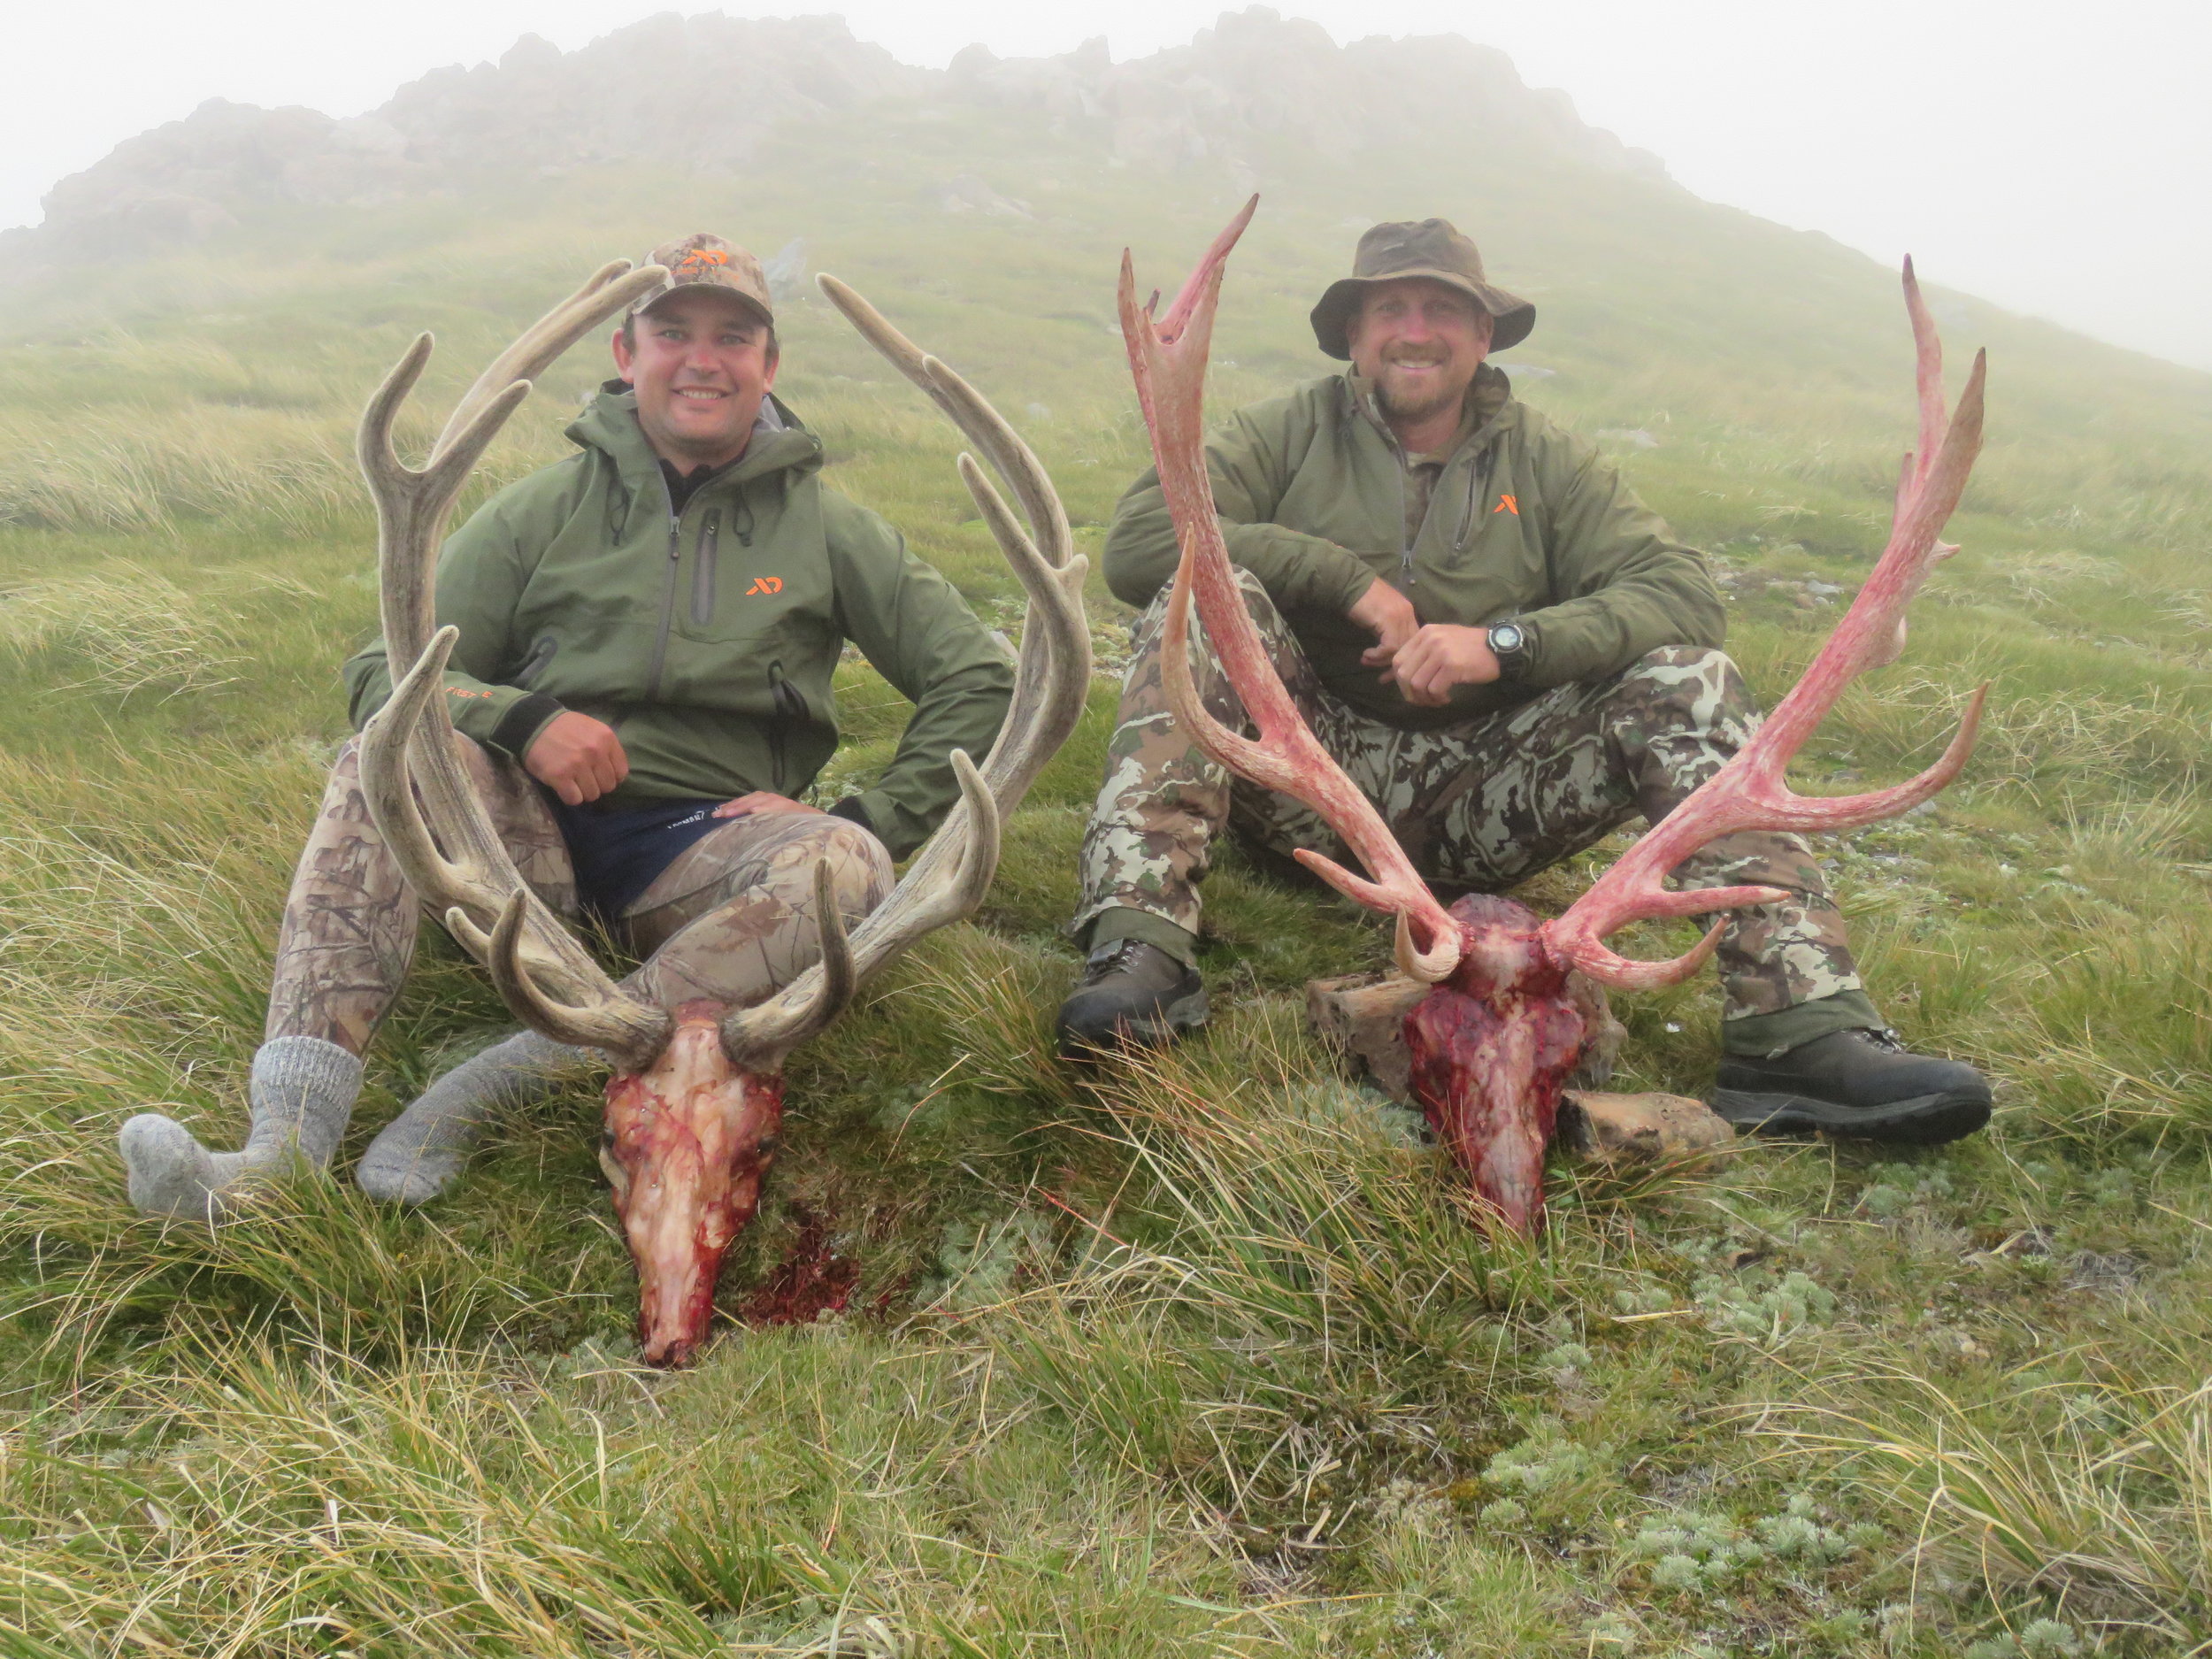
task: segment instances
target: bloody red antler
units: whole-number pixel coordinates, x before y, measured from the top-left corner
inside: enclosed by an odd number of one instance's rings
[[[1431,983],[1448,976],[1460,957],[1460,930],[1426,887],[1373,806],[1311,734],[1271,662],[1240,594],[1217,522],[1204,453],[1202,402],[1210,333],[1226,258],[1257,207],[1255,196],[1208,250],[1162,320],[1138,305],[1133,263],[1125,252],[1118,294],[1122,326],[1164,492],[1182,549],[1161,645],[1164,692],[1179,725],[1198,748],[1237,774],[1310,805],[1350,847],[1376,879],[1368,881],[1308,849],[1296,856],[1334,887],[1364,905],[1398,918],[1397,957],[1403,972]],[[1230,683],[1261,733],[1257,742],[1227,730],[1204,709],[1190,673],[1187,650],[1188,615],[1194,589],[1200,618]],[[1425,949],[1413,938],[1417,922],[1427,942]]]
[[[1633,990],[1676,982],[1698,969],[1714,945],[1717,927],[1690,953],[1668,963],[1638,963],[1619,956],[1602,944],[1606,936],[1635,918],[1700,913],[1776,901],[1785,895],[1772,888],[1739,887],[1669,892],[1662,886],[1668,873],[1707,842],[1744,830],[1838,831],[1893,817],[1936,795],[1956,777],[1972,749],[1987,687],[1977,691],[1952,741],[1939,762],[1909,783],[1855,796],[1819,800],[1798,795],[1786,786],[1786,767],[1857,674],[1895,659],[1903,643],[1905,611],[1934,563],[1956,549],[1937,538],[1958,502],[1981,444],[1985,358],[1979,353],[1955,415],[1943,419],[1940,344],[1908,260],[1902,281],[1916,346],[1920,442],[1904,462],[1889,543],[1855,602],[1800,680],[1747,745],[1617,861],[1565,914],[1545,926],[1545,936],[1554,954],[1604,984]]]

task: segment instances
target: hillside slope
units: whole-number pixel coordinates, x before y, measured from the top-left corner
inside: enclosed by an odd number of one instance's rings
[[[145,135],[55,191],[45,227],[12,239],[0,319],[23,401],[165,409],[198,395],[160,361],[165,342],[224,350],[245,373],[271,373],[321,318],[318,357],[358,344],[363,384],[411,325],[481,308],[488,330],[518,316],[573,269],[710,221],[768,255],[781,248],[884,291],[911,290],[942,342],[987,377],[1031,378],[1101,415],[1125,405],[1110,293],[1122,244],[1165,265],[1255,187],[1266,198],[1224,328],[1232,396],[1320,371],[1302,318],[1366,222],[1440,212],[1481,239],[1497,278],[1540,302],[1524,391],[1590,426],[1651,430],[1663,441],[1799,446],[1798,465],[1855,488],[1889,472],[1907,354],[1892,275],[1838,245],[1698,201],[1550,96],[1525,89],[1500,54],[1452,38],[1331,45],[1318,29],[1258,10],[1228,16],[1191,46],[1119,65],[1095,51],[1003,64],[972,51],[944,73],[905,69],[830,20],[650,19],[568,56],[525,42],[497,65],[434,73],[358,122],[226,105]],[[1955,344],[1988,345],[1998,361],[1993,441],[1975,501],[2035,517],[2112,511],[2081,529],[2101,547],[2179,534],[2212,444],[2212,377],[2107,348],[1955,295],[1943,309]],[[208,421],[244,427],[219,406],[263,400],[302,416],[317,402],[305,389],[212,398]],[[670,68],[739,96],[671,96],[658,81]],[[0,519],[50,517],[20,500],[0,472]],[[340,460],[333,498],[351,489]]]

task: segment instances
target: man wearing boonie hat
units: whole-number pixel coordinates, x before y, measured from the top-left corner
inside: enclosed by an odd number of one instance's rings
[[[1722,765],[1756,726],[1757,711],[1722,645],[1725,612],[1702,559],[1640,501],[1603,455],[1517,400],[1490,353],[1519,344],[1535,326],[1535,306],[1488,281],[1476,245],[1443,219],[1376,225],[1359,239],[1351,275],[1331,284],[1310,313],[1317,344],[1349,368],[1240,411],[1209,443],[1209,466],[1228,550],[1274,663],[1315,734],[1374,801],[1425,876],[1444,891],[1500,891],[1595,842],[1628,818],[1659,819]],[[1156,473],[1147,472],[1121,498],[1104,546],[1104,574],[1117,596],[1142,609],[1106,772],[1081,852],[1082,902],[1072,928],[1088,952],[1084,976],[1058,1016],[1062,1050],[1071,1056],[1170,1041],[1204,1020],[1198,888],[1214,838],[1226,826],[1272,864],[1301,845],[1330,851],[1335,839],[1304,806],[1231,776],[1187,742],[1167,710],[1157,645],[1179,549]],[[1787,902],[1732,913],[1720,943],[1724,1056],[1715,1107],[1740,1126],[1932,1142],[1972,1132],[1988,1118],[1989,1087],[1970,1065],[1905,1052],[1867,996],[1818,862],[1798,836],[1746,833],[1711,842],[1677,872],[1682,886],[1766,885],[1788,891]],[[1216,718],[1238,729],[1246,718],[1217,665],[1194,648],[1193,665]]]
[[[611,342],[616,371],[566,433],[579,452],[503,489],[447,539],[436,573],[436,620],[460,629],[446,689],[486,803],[529,885],[558,910],[592,913],[642,963],[635,977],[650,1000],[670,1008],[693,995],[746,1005],[796,976],[818,954],[813,870],[826,859],[847,917],[864,915],[887,892],[892,865],[926,839],[957,797],[950,750],[987,753],[1011,696],[1010,658],[949,584],[885,521],[821,484],[822,444],[772,392],[780,364],[772,299],[758,262],[742,248],[703,232],[652,250],[668,280],[634,303]],[[211,1154],[170,1118],[142,1114],[121,1135],[133,1201],[146,1213],[218,1219],[246,1182],[295,1161],[329,1163],[361,1086],[361,1053],[397,996],[411,957],[418,907],[365,808],[352,743],[342,749],[286,905],[265,1041],[251,1068],[252,1133],[243,1152]],[[528,1031],[500,1041],[445,1073],[373,1141],[357,1174],[373,1196],[415,1203],[445,1190],[494,1112],[544,1094],[582,1056]],[[880,777],[821,812],[798,801],[838,747],[832,674],[849,639],[914,707],[903,740]],[[345,665],[356,729],[386,702],[391,683],[380,641]]]

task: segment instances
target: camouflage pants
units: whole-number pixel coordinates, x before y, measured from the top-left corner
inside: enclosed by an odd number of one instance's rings
[[[819,956],[812,875],[818,859],[831,860],[840,909],[849,924],[881,902],[892,882],[887,850],[861,826],[817,812],[753,814],[725,822],[682,851],[613,924],[617,943],[644,960],[622,983],[644,1000],[668,1009],[696,997],[749,1006],[792,980]],[[359,780],[357,743],[342,749],[290,889],[278,941],[265,1035],[312,1034],[362,1054],[403,985],[413,951],[420,909],[368,812]],[[480,796],[523,879],[557,915],[578,917],[577,884],[558,826],[522,768],[459,738]]]
[[[1258,581],[1240,572],[1239,578],[1273,664],[1316,737],[1371,800],[1422,874],[1445,888],[1499,892],[1592,845],[1633,816],[1655,822],[1715,772],[1755,730],[1760,716],[1737,669],[1721,651],[1680,647],[1656,649],[1611,679],[1547,689],[1515,709],[1427,731],[1402,731],[1359,714],[1325,691]],[[1281,856],[1302,846],[1351,863],[1340,841],[1305,805],[1232,776],[1186,741],[1167,709],[1159,665],[1165,592],[1139,619],[1106,773],[1083,844],[1078,937],[1174,940],[1150,918],[1194,936],[1210,843],[1225,825],[1243,841]],[[1790,891],[1788,902],[1734,912],[1717,950],[1732,1049],[1765,1053],[1840,1029],[1881,1024],[1865,994],[1819,864],[1797,835],[1746,832],[1711,842],[1674,872],[1680,887],[1768,885]],[[1191,664],[1206,706],[1231,729],[1246,729],[1244,710],[1194,629]]]

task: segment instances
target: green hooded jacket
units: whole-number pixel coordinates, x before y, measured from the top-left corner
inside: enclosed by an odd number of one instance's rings
[[[1207,446],[1216,506],[1232,560],[1256,574],[1281,611],[1327,689],[1361,713],[1404,730],[1448,726],[1524,701],[1536,689],[1611,675],[1664,644],[1717,647],[1724,636],[1724,608],[1700,554],[1678,541],[1596,449],[1512,397],[1505,374],[1486,364],[1470,390],[1471,417],[1430,492],[1428,510],[1409,543],[1406,491],[1412,487],[1401,449],[1348,374],[1333,375],[1241,411]],[[1515,618],[1531,635],[1526,667],[1517,682],[1456,687],[1445,708],[1415,706],[1358,660],[1375,637],[1345,615],[1377,577],[1408,596],[1423,622],[1481,626]],[[1172,578],[1179,550],[1156,472],[1148,472],[1120,498],[1104,547],[1104,576],[1118,598],[1142,607]]]
[[[892,762],[855,806],[896,857],[925,841],[957,796],[949,751],[961,747],[980,761],[1011,700],[1010,658],[938,571],[909,551],[892,526],[820,483],[821,442],[772,397],[742,457],[695,491],[679,513],[635,416],[635,396],[618,381],[600,391],[566,433],[580,452],[504,488],[447,539],[436,571],[436,620],[460,629],[446,685],[457,728],[518,760],[556,715],[574,709],[611,725],[628,755],[631,772],[607,803],[627,807],[670,798],[732,798],[760,788],[796,796],[835,751],[840,733],[831,677],[848,639],[915,708]],[[388,697],[391,680],[380,639],[345,664],[351,717],[357,729]]]

